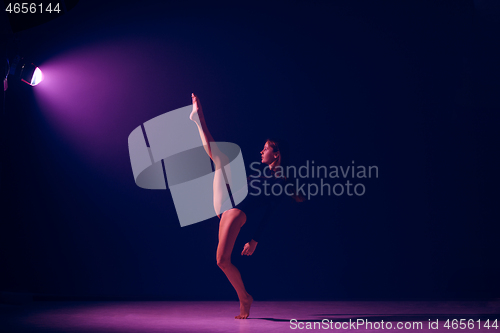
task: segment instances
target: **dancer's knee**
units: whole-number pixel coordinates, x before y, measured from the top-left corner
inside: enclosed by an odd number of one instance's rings
[[[231,265],[231,263],[230,259],[222,257],[218,258],[217,259],[217,265],[223,270],[224,270]]]

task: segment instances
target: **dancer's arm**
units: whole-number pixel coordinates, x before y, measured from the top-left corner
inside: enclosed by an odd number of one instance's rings
[[[254,233],[251,241],[245,244],[244,248],[241,255],[252,255],[257,245],[260,240],[264,230],[273,216],[273,213],[276,209],[281,203],[284,199],[285,196],[281,196],[272,198],[268,206],[265,210],[260,220],[256,230]]]
[[[273,218],[273,213],[276,209],[276,206],[278,206],[279,200],[281,198],[275,198],[278,199],[274,201],[270,206],[266,208],[264,213],[263,216],[259,222],[258,226],[252,237],[252,240],[258,243],[261,239],[263,232],[269,223],[269,222],[272,216]]]
[[[277,205],[277,202],[276,202],[266,209],[263,216],[260,221],[256,231],[254,233],[251,241],[245,244],[244,248],[241,254],[244,255],[252,255],[259,241],[263,231],[268,223],[270,219],[270,217],[275,209]]]

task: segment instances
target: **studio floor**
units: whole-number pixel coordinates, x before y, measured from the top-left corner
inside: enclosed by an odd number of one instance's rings
[[[252,307],[249,319],[243,320],[233,319],[239,312],[239,302],[172,302],[166,301],[96,302],[34,301],[19,305],[9,304],[0,304],[0,329],[1,333],[32,332],[125,332],[147,333],[152,332],[249,332],[336,331],[386,331],[391,330],[447,332],[459,331],[472,332],[500,332],[500,328],[493,326],[500,325],[500,299],[491,301],[344,301],[322,302],[271,302],[255,301]],[[445,327],[448,320],[449,328]]]

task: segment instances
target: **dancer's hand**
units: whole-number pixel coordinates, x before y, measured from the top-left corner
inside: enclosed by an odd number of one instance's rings
[[[251,242],[246,243],[242,252],[241,255],[245,255],[249,256],[253,254],[258,243],[254,240],[249,241]]]

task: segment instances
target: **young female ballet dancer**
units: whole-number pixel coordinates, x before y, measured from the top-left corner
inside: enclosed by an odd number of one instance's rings
[[[235,241],[241,228],[249,217],[251,221],[260,220],[257,230],[253,235],[253,239],[246,243],[241,254],[249,256],[254,253],[264,227],[272,211],[278,203],[279,197],[272,195],[265,196],[262,192],[259,196],[252,195],[250,189],[247,197],[233,209],[229,199],[224,200],[224,193],[226,193],[226,184],[230,184],[230,170],[225,170],[221,168],[228,165],[228,159],[217,147],[206,125],[200,102],[196,95],[192,94],[193,110],[189,118],[196,123],[205,149],[207,153],[213,161],[216,169],[214,177],[214,208],[220,220],[219,231],[219,240],[216,257],[218,265],[223,271],[236,291],[240,302],[240,314],[234,317],[238,319],[244,319],[248,317],[253,298],[246,290],[239,271],[231,262],[231,255]],[[282,160],[279,143],[268,139],[261,153],[261,162],[267,165],[268,170],[259,177],[250,176],[248,180],[253,190],[266,182],[268,187],[267,193],[275,183],[283,186],[286,179],[277,172]],[[295,200],[302,201],[300,198]]]

